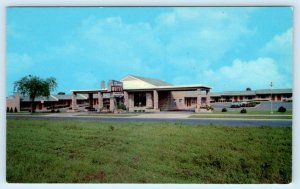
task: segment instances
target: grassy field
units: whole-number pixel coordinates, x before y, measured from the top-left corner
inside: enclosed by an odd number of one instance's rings
[[[194,126],[176,123],[116,123],[85,121],[55,120],[13,119],[8,118],[7,123],[7,181],[13,183],[39,183],[43,182],[52,183],[60,182],[107,183],[287,183],[291,182],[292,154],[292,127],[231,127],[208,125],[210,126]]]

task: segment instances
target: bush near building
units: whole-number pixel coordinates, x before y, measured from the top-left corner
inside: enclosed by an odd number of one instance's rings
[[[223,112],[227,112],[227,110],[228,109],[224,108],[220,111]]]
[[[240,113],[247,113],[247,111],[244,107],[243,109],[241,109]]]
[[[286,112],[286,108],[282,106],[281,105],[278,109],[278,112]]]
[[[119,109],[126,110],[126,106],[122,103],[121,103],[117,105],[118,110]]]

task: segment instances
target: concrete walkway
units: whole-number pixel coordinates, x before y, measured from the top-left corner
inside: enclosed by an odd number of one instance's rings
[[[54,113],[42,115],[38,116],[52,117],[102,117],[112,118],[113,117],[128,117],[143,118],[152,119],[150,118],[157,119],[187,119],[185,118],[193,119],[188,117],[192,116],[190,115],[195,115],[200,116],[194,119],[201,119],[201,117],[208,119],[221,119],[225,118],[229,115],[228,119],[234,119],[229,116],[233,116],[237,117],[236,119],[247,119],[247,116],[251,116],[262,117],[268,116],[272,117],[273,116],[288,117],[293,115],[284,115],[276,114],[270,115],[250,114],[242,114],[244,115],[238,114],[195,114],[192,112],[168,112],[148,113],[141,113],[137,114],[135,113],[115,114],[101,114],[82,112],[76,112],[74,113]],[[221,116],[218,118],[212,118],[215,116]]]
[[[171,112],[173,113],[165,112],[162,112],[158,113],[154,113],[144,114],[140,114],[134,117],[137,118],[150,118],[167,119],[177,118],[179,119],[183,118],[187,118],[191,115],[193,114],[191,113],[175,113]]]

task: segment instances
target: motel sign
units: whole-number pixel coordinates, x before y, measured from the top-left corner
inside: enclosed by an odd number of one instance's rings
[[[123,82],[122,82],[115,80],[110,80],[108,84],[108,92],[110,92],[114,95],[118,95],[123,94]]]

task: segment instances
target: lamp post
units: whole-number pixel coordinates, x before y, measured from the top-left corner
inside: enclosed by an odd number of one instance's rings
[[[272,89],[273,85],[272,80],[270,84],[271,96],[270,100],[271,102],[271,110],[270,114],[273,114],[273,109],[272,96]]]

